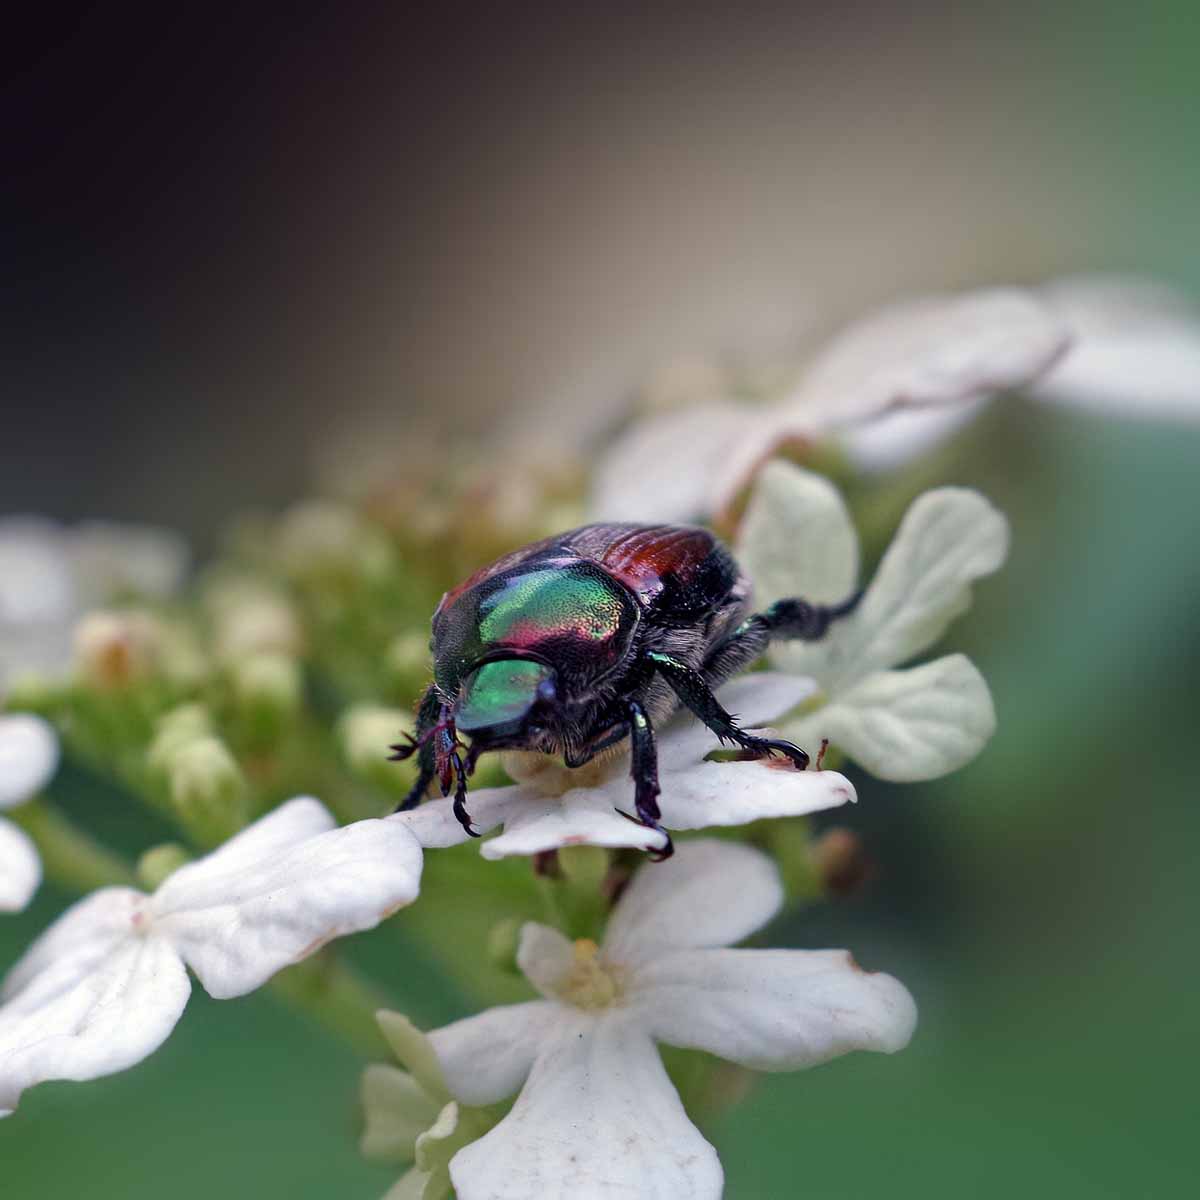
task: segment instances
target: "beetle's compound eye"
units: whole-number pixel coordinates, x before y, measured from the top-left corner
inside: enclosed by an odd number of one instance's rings
[[[552,702],[556,694],[553,669],[538,662],[518,659],[503,659],[487,663],[470,673],[462,683],[455,712],[456,727],[462,732],[476,734],[485,732],[492,736],[505,736],[518,732],[526,716],[535,704]]]

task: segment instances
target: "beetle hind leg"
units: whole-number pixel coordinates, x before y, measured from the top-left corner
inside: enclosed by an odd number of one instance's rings
[[[832,623],[854,611],[864,593],[860,590],[844,601],[835,605],[814,604],[796,597],[781,599],[763,611],[749,616],[726,638],[712,649],[704,663],[703,674],[710,686],[716,686],[761,656],[772,641],[778,638],[815,641],[823,637]]]

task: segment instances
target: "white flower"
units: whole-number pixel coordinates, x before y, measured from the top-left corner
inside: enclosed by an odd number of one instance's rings
[[[50,725],[39,717],[27,714],[0,715],[0,810],[16,807],[32,798],[52,777],[58,765],[59,751],[58,739]],[[0,817],[0,911],[19,911],[27,905],[41,881],[41,863],[33,842],[19,827]]]
[[[910,1040],[917,1016],[911,996],[893,977],[863,972],[845,951],[726,950],[770,920],[780,906],[783,892],[773,863],[758,851],[736,843],[698,841],[684,844],[669,863],[641,869],[614,910],[602,948],[585,941],[572,944],[557,931],[534,923],[523,927],[519,965],[544,999],[485,1011],[429,1034],[451,1094],[466,1105],[489,1105],[521,1089],[513,1109],[492,1130],[454,1155],[449,1170],[460,1200],[581,1200],[592,1197],[707,1200],[721,1195],[723,1174],[715,1152],[691,1123],[662,1065],[654,1042],[702,1050],[757,1070],[790,1070],[815,1065],[855,1049],[898,1051]]]
[[[1072,350],[1040,381],[1033,394],[1047,399],[1123,416],[1200,421],[1200,307],[1172,288],[1150,280],[1115,276],[1090,276],[1057,280],[1043,288],[1043,296],[1068,323],[1074,338]]]
[[[778,404],[756,406],[719,402],[667,413],[639,423],[615,443],[599,466],[593,491],[592,512],[595,519],[686,521],[722,511],[777,446],[788,441],[817,442],[862,429],[889,413],[931,407],[941,420],[971,401],[1028,385],[1050,368],[1070,341],[1065,323],[1048,304],[1031,293],[1013,289],[991,289],[950,296],[932,296],[893,305],[847,328],[813,361],[792,393]]]
[[[462,1106],[452,1098],[431,1043],[404,1015],[383,1010],[376,1015],[382,1032],[406,1070],[382,1063],[372,1063],[365,1069],[360,1092],[366,1122],[359,1149],[367,1157],[380,1162],[413,1164],[386,1195],[385,1200],[442,1200],[451,1193],[449,1162],[459,1149],[483,1135],[496,1123],[498,1116],[487,1110]]]
[[[826,737],[876,776],[895,781],[930,779],[958,769],[976,755],[994,732],[995,715],[988,687],[973,663],[958,653],[902,670],[892,670],[929,648],[970,604],[970,582],[997,570],[1008,554],[1007,520],[976,491],[943,487],[926,493],[912,504],[855,612],[833,624],[823,639],[815,643],[775,642],[767,653],[773,667],[816,681],[820,690],[800,716],[781,723],[782,732],[802,744]],[[762,472],[742,527],[737,555],[755,584],[756,603],[762,607],[788,595],[826,603],[846,599],[858,585],[858,545],[853,525],[839,494],[827,480],[783,462],[772,462]]]
[[[72,633],[77,620],[87,609],[127,594],[159,599],[172,595],[182,581],[189,560],[186,545],[177,535],[161,529],[96,521],[67,528],[48,518],[19,516],[0,518],[0,692],[15,675],[28,670],[55,676],[66,671],[72,659]]]
[[[475,829],[481,833],[503,824],[504,833],[481,844],[482,855],[490,859],[532,854],[577,844],[656,850],[665,846],[665,836],[623,817],[616,809],[632,810],[633,790],[627,753],[570,771],[548,756],[507,757],[506,768],[521,781],[511,786],[467,793],[467,807]],[[661,824],[671,831],[738,825],[764,818],[801,815],[835,807],[857,799],[852,784],[833,771],[798,771],[780,759],[727,762],[707,761],[706,754],[719,748],[716,737],[689,713],[682,713],[658,735]],[[814,690],[811,681],[764,673],[745,676],[719,690],[718,699],[747,726],[759,725],[793,708]],[[447,847],[468,838],[446,799],[434,801],[387,819],[408,825],[425,847]]]
[[[421,869],[421,849],[403,827],[371,819],[338,829],[326,809],[312,798],[297,798],[265,816],[210,855],[175,871],[152,895],[126,887],[103,888],[75,904],[38,939],[12,969],[0,990],[0,1116],[12,1111],[25,1087],[51,1079],[85,1080],[122,1070],[144,1059],[164,1041],[180,1017],[190,992],[186,968],[190,967],[212,997],[225,1000],[254,990],[285,966],[305,958],[333,938],[372,927],[417,896]]]
[[[1144,279],[1110,276],[1085,276],[1051,281],[1037,292],[1070,332],[1071,347],[1039,378],[1031,382],[1028,395],[1036,401],[1060,403],[1110,416],[1162,420],[1200,422],[1200,311],[1192,301],[1167,286]],[[871,472],[898,467],[936,446],[978,416],[988,404],[988,397],[957,406],[895,410],[874,421],[846,430],[839,439],[854,465]]]

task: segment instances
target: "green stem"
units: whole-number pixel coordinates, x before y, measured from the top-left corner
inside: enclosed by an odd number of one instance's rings
[[[84,892],[111,885],[136,886],[135,872],[119,856],[108,850],[59,811],[44,801],[39,800],[20,806],[9,814],[31,837],[38,847],[46,876],[54,882],[73,891]]]

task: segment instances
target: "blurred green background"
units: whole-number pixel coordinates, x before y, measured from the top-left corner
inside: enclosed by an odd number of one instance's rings
[[[656,357],[712,345],[770,352],[807,320],[911,288],[1044,277],[1085,267],[1147,271],[1200,289],[1198,11],[1180,4],[1009,6],[999,15],[935,5],[910,14],[853,5],[837,16],[740,7],[735,21],[692,8],[655,22],[519,15],[498,32],[465,12],[379,42],[358,28],[322,51],[322,27],[210,32],[195,52],[214,64],[228,51],[242,108],[214,70],[167,99],[221,108],[209,135],[181,120],[177,137],[220,178],[227,201],[197,239],[217,254],[206,276],[151,153],[119,182],[177,252],[144,273],[159,243],[105,240],[106,178],[89,209],[27,206],[14,308],[0,507],[177,520],[203,541],[234,504],[289,496],[307,472],[311,448],[351,413],[425,422],[432,406],[460,421],[557,398],[564,413],[614,399]],[[862,831],[877,869],[864,894],[792,917],[772,931],[777,944],[851,947],[860,961],[899,976],[917,996],[922,1021],[912,1047],[893,1059],[860,1054],[807,1073],[769,1078],[713,1128],[733,1200],[782,1197],[1160,1197],[1192,1194],[1199,1178],[1190,1143],[1197,1066],[1196,739],[1200,685],[1200,432],[1035,408],[1005,402],[964,435],[945,478],[982,487],[1014,521],[1014,556],[951,637],[979,663],[996,696],[1000,732],[979,761],[938,784],[897,787],[859,779],[862,804],[836,818]],[[356,1154],[358,1059],[266,994],[217,1005],[198,992],[166,1046],[134,1070],[96,1083],[42,1085],[0,1129],[0,1195],[17,1198],[370,1197],[383,1194],[396,1174]],[[403,914],[352,947],[413,1019],[432,1025],[468,1013],[468,1002],[406,933]],[[73,810],[101,810],[111,842],[134,854],[162,833],[69,776],[54,791]],[[46,886],[28,913],[0,920],[3,966],[72,898]],[[62,54],[85,53],[76,30],[33,54],[17,85],[65,70]],[[290,153],[256,161],[228,129],[234,112],[263,138],[284,131]],[[390,74],[417,63],[423,88],[381,107]],[[93,252],[53,257],[63,232]],[[425,120],[435,133],[416,147],[400,135]],[[247,151],[223,166],[215,144]],[[154,309],[155,280],[176,280]]]

